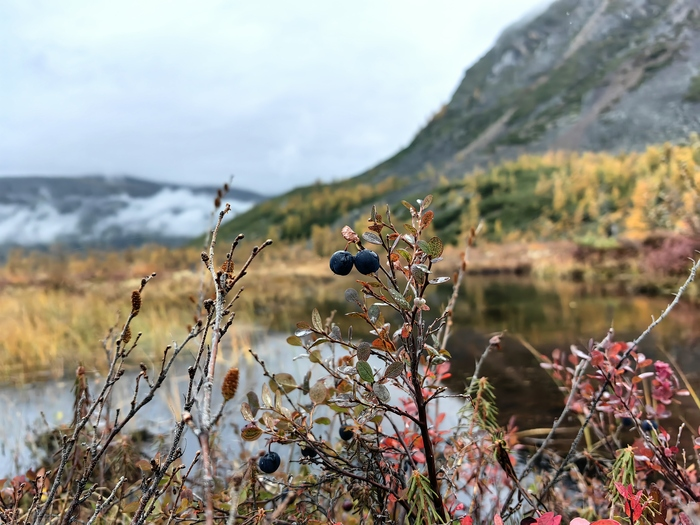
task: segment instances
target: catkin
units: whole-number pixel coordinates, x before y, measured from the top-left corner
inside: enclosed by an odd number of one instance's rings
[[[131,330],[129,326],[127,326],[124,331],[123,333],[122,340],[123,344],[128,344],[131,339],[132,335]]]
[[[138,315],[139,312],[141,307],[141,295],[139,291],[135,289],[132,293],[131,297],[132,311],[132,315],[134,316]]]
[[[223,396],[224,400],[228,401],[234,397],[236,393],[238,387],[239,381],[239,368],[231,367],[224,378],[221,391]]]
[[[226,260],[221,266],[220,271],[226,273],[233,273],[234,269],[234,264],[232,260]]]

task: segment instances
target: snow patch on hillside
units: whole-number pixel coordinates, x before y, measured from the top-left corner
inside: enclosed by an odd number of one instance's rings
[[[59,239],[68,232],[76,231],[79,223],[79,217],[78,213],[63,214],[47,203],[39,203],[32,209],[21,205],[0,205],[0,244],[17,244],[26,246],[50,244]]]
[[[40,246],[60,242],[80,243],[105,242],[132,237],[164,241],[193,238],[203,233],[211,226],[212,210],[212,196],[207,193],[193,191],[186,188],[164,188],[151,196],[137,197],[120,194],[59,202],[46,195],[40,196],[34,203],[0,204],[0,245]],[[254,203],[231,200],[230,204],[233,211],[229,218],[250,208]]]

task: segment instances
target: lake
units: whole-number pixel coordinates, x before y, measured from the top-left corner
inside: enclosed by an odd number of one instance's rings
[[[546,355],[556,348],[567,350],[572,344],[585,347],[589,339],[602,340],[612,322],[619,340],[633,340],[666,306],[672,297],[629,296],[619,287],[599,287],[581,283],[537,281],[526,277],[504,276],[467,276],[454,315],[455,325],[448,349],[452,355],[452,376],[446,385],[455,392],[462,392],[466,381],[493,333],[507,330],[501,350],[492,352],[481,371],[495,386],[502,424],[514,416],[520,429],[549,427],[563,406],[563,397],[533,356],[519,341],[519,336]],[[29,438],[48,426],[70,422],[72,415],[71,377],[64,380],[0,387],[0,401],[6,421],[13,423],[0,429],[0,476],[18,472],[35,464],[42,453],[31,447]],[[324,317],[335,309],[338,323],[346,334],[351,319],[343,315],[351,310],[351,305],[344,301],[343,291],[354,282],[349,280],[323,280],[313,289],[304,288],[293,308],[286,304],[283,312],[269,305],[255,305],[267,323],[266,328],[249,331],[246,339],[268,364],[271,371],[291,372],[300,382],[309,364],[307,360],[294,359],[302,350],[284,342],[297,321],[309,321],[312,308],[316,306]],[[697,306],[682,302],[642,345],[642,351],[652,357],[664,358],[658,348],[663,348],[675,358],[696,388],[700,385],[700,326]],[[237,397],[227,408],[232,425],[223,431],[222,440],[230,448],[242,446],[235,427],[242,422],[237,406],[249,389],[260,391],[263,374],[244,349],[225,352],[219,370],[221,376],[230,365],[239,365],[242,378]],[[187,358],[183,353],[183,365],[135,424],[155,432],[169,433],[174,415],[179,413],[181,398],[178,392],[185,385]],[[443,284],[428,298],[434,313],[449,300],[451,285]],[[115,398],[115,406],[129,404],[132,384],[129,379],[121,382]],[[689,423],[696,428],[700,421],[696,411],[685,410]],[[192,436],[187,437],[187,454],[190,458],[197,446]],[[96,371],[92,376],[94,392],[101,381]],[[362,331],[355,325],[355,340],[362,337]],[[443,406],[454,414],[457,407]],[[254,451],[259,444],[247,444]],[[157,363],[145,363],[153,369]],[[234,329],[243,332],[248,326]]]

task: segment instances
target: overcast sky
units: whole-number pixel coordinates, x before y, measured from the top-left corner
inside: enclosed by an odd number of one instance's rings
[[[290,1],[210,0],[3,0],[0,4],[0,174],[128,174],[157,180],[219,185],[233,172],[236,185],[270,194],[319,179],[330,180],[358,174],[404,147],[437,109],[448,100],[468,67],[488,50],[503,28],[547,2],[543,0],[416,0]]]

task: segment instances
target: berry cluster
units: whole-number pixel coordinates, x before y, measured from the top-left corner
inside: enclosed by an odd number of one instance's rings
[[[345,250],[335,252],[331,257],[330,262],[330,268],[335,274],[344,276],[349,274],[354,266],[361,274],[368,275],[377,271],[380,266],[379,256],[371,250],[363,249],[355,256]]]

